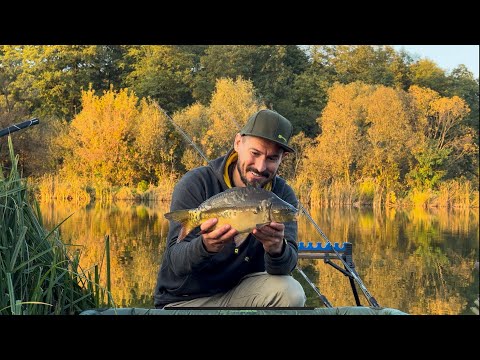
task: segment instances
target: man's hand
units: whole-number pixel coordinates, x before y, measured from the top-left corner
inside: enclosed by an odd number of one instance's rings
[[[233,242],[234,236],[238,234],[237,230],[231,227],[231,225],[224,225],[217,229],[213,230],[218,221],[216,217],[203,222],[200,227],[202,235],[202,240],[205,247],[208,252],[220,252],[226,244]]]
[[[264,250],[268,253],[273,256],[280,255],[282,251],[284,242],[284,232],[285,226],[283,223],[271,222],[272,223],[263,226],[252,231],[252,234],[263,244]]]

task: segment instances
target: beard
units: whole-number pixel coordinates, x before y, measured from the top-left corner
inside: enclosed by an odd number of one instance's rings
[[[247,167],[245,172],[242,171],[241,165],[238,160],[237,163],[237,170],[240,176],[241,181],[247,186],[251,186],[259,188],[263,186],[269,182],[275,175],[275,173],[271,173],[267,171],[260,172],[255,169],[255,168],[251,166]],[[246,174],[250,171],[252,171],[264,177],[263,179],[257,179],[250,181],[248,180]]]

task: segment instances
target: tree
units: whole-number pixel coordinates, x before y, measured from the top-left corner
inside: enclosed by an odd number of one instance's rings
[[[302,73],[308,67],[308,59],[304,51],[297,46],[293,45],[227,45],[223,46],[215,45],[209,47],[201,59],[201,68],[196,74],[194,89],[194,97],[203,104],[207,106],[213,92],[217,79],[224,78],[230,78],[234,79],[240,76],[244,79],[252,81],[260,101],[264,102],[268,108],[274,109],[293,121],[297,121],[298,113],[291,97],[291,93],[296,77]]]
[[[195,145],[201,149],[204,154],[206,154],[205,141],[207,131],[211,128],[212,121],[209,117],[208,108],[197,102],[192,105],[174,114],[173,118],[176,124],[188,135]],[[173,133],[178,135],[177,136],[179,143],[179,149],[181,152],[181,162],[187,171],[199,166],[206,165],[205,161],[200,155],[197,150],[176,132]]]
[[[408,67],[406,66],[410,60],[406,54],[402,53],[397,53],[391,46],[347,45],[340,45],[338,46],[323,48],[323,57],[328,66],[333,67],[336,75],[336,80],[342,83],[347,84],[356,81],[361,81],[367,84],[381,84],[387,86],[397,86],[402,88],[407,87],[405,83],[408,78]]]
[[[107,90],[110,85],[118,86],[122,76],[120,63],[126,48],[119,46],[82,45],[26,45],[24,46],[4,46],[4,61],[8,63],[15,63],[19,70],[18,74],[10,87],[11,97],[25,105],[30,113],[43,117],[71,120],[80,110],[81,89],[87,89],[89,85],[98,90]]]
[[[251,115],[264,107],[256,98],[254,88],[252,82],[239,77],[235,80],[229,79],[217,79],[216,88],[211,100],[208,113],[211,120],[210,128],[207,130],[205,138],[201,141],[206,151],[207,158],[214,158],[219,156],[231,148],[235,134],[241,129]]]
[[[348,85],[335,84],[329,91],[329,100],[322,113],[322,116],[318,119],[319,125],[322,129],[322,133],[318,139],[318,152],[330,170],[332,177],[336,178],[341,177],[345,183],[350,184],[353,167],[363,154],[362,133],[361,128],[365,122],[365,109],[363,98],[373,91],[371,87],[360,82],[356,82]]]
[[[131,61],[133,70],[126,78],[126,82],[136,93],[140,97],[149,97],[154,100],[158,101],[160,106],[170,113],[171,113],[193,103],[192,91],[190,87],[192,80],[194,65],[194,56],[183,51],[179,47],[171,45],[165,46],[144,45],[132,47],[129,50],[128,56],[133,60]]]
[[[411,156],[411,149],[415,146],[416,142],[412,125],[412,113],[409,109],[409,99],[402,90],[397,90],[383,86],[379,86],[370,96],[364,98],[365,103],[367,132],[368,148],[368,157],[364,158],[364,168],[365,172],[373,175],[384,188],[388,191],[395,189],[404,178],[409,169],[409,163]]]
[[[417,122],[422,130],[424,138],[430,140],[427,147],[425,140],[419,141],[420,148],[416,150],[418,154],[424,153],[428,159],[442,159],[442,161],[435,163],[447,172],[445,178],[453,178],[464,175],[470,178],[478,173],[478,144],[475,142],[476,136],[473,129],[467,125],[465,120],[470,111],[465,101],[457,96],[449,97],[442,97],[436,92],[430,89],[421,88],[417,86],[413,86],[408,90],[413,99],[414,110],[416,113]],[[433,155],[428,149],[432,147],[437,150],[439,154]]]
[[[135,156],[132,160],[136,170],[134,177],[135,182],[142,180],[152,183],[156,183],[166,172],[174,173],[175,169],[174,165],[176,161],[174,154],[178,144],[172,141],[171,130],[169,126],[169,122],[164,113],[162,112],[148,99],[143,98],[140,102],[138,116],[135,120],[134,137],[134,152]]]
[[[447,90],[447,96],[458,96],[466,101],[467,104],[471,111],[464,120],[466,124],[475,130],[476,138],[476,144],[478,145],[479,115],[479,79],[474,79],[473,73],[468,70],[465,65],[460,65],[452,70],[452,71],[447,78],[449,83]]]
[[[410,70],[412,75],[412,85],[417,85],[425,88],[429,88],[438,92],[443,95],[446,88],[447,83],[447,79],[443,70],[434,62],[428,59],[421,59],[415,62],[410,66]]]
[[[132,151],[134,140],[134,131],[138,113],[137,106],[138,98],[126,89],[117,92],[112,89],[106,92],[101,97],[96,95],[94,90],[82,91],[82,110],[72,121],[70,126],[69,141],[66,146],[71,155],[66,159],[64,171],[68,174],[86,179],[95,186],[134,185],[135,179],[135,157]]]

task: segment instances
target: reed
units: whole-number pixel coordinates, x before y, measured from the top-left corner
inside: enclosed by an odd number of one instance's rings
[[[61,223],[54,229],[49,231],[44,228],[38,204],[25,179],[21,178],[18,169],[18,157],[14,153],[10,136],[8,142],[11,165],[9,170],[0,167],[0,314],[10,314],[17,315],[76,314],[84,310],[100,306],[95,301],[95,291],[102,291],[97,282],[89,281],[89,274],[79,266],[79,251],[70,256],[67,250],[67,246],[61,241],[58,230]]]

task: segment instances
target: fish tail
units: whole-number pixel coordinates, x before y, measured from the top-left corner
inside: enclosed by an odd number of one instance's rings
[[[197,225],[192,223],[190,214],[190,210],[178,210],[170,212],[164,214],[164,217],[169,220],[172,220],[181,224],[182,225],[177,241],[178,242],[182,241]]]

